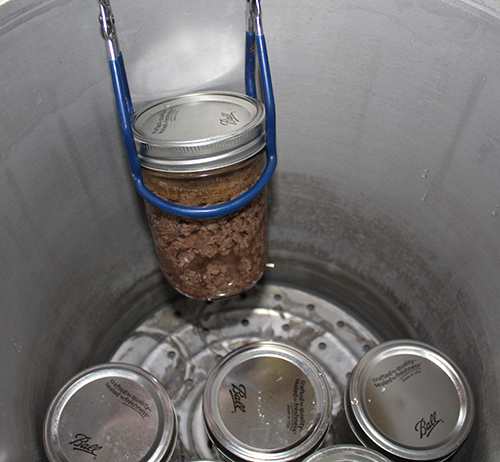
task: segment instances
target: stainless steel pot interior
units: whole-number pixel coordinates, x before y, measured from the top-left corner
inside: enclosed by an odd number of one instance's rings
[[[469,443],[455,459],[494,462],[500,458],[499,341],[500,201],[500,136],[500,9],[494,0],[434,0],[360,3],[353,0],[289,0],[266,0],[266,22],[278,102],[280,171],[273,185],[270,240],[272,252],[270,260],[289,262],[285,282],[291,286],[311,288],[339,300],[383,337],[390,338],[411,334],[442,349],[459,363],[472,383],[478,406],[477,422]],[[143,212],[131,186],[121,146],[94,3],[75,0],[0,0],[0,233],[0,297],[3,317],[0,326],[0,462],[42,461],[41,428],[47,405],[63,382],[88,365],[107,359],[135,325],[174,294],[161,282]],[[135,97],[139,104],[182,92],[210,89],[242,90],[243,4],[230,0],[181,0],[136,2],[123,0],[114,3]],[[311,270],[294,272],[294,260]],[[352,295],[366,302],[352,304]]]

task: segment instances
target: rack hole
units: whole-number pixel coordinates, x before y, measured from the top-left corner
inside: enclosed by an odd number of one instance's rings
[[[310,311],[313,311],[315,309],[315,305],[313,304],[308,304],[306,308]]]
[[[288,332],[290,329],[290,325],[288,324],[283,324],[282,327],[283,331]]]
[[[250,323],[248,319],[246,319],[246,318],[242,320],[241,323],[244,327],[247,327],[249,324]]]
[[[282,299],[282,295],[278,294],[275,294],[274,296],[274,300],[279,301],[283,300]]]
[[[344,321],[338,321],[337,323],[337,327],[341,328],[345,327],[345,325]]]
[[[174,351],[169,351],[167,355],[169,359],[174,359],[176,356],[176,352]]]
[[[318,348],[321,350],[325,350],[327,348],[327,344],[325,342],[321,342],[318,344]]]
[[[363,350],[366,352],[368,352],[371,348],[372,347],[368,344],[364,344],[363,346]]]

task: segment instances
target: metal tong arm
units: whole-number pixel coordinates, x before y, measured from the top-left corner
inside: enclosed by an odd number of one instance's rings
[[[109,0],[98,0],[100,12],[99,21],[101,25],[101,32],[105,41],[115,98],[115,102],[123,138],[127,153],[133,181],[138,194],[145,200],[165,213],[184,218],[198,220],[220,218],[235,213],[252,202],[265,188],[273,176],[277,163],[275,106],[271,75],[265,39],[262,28],[260,0],[248,0],[248,21],[245,75],[246,86],[248,95],[256,97],[255,70],[256,64],[255,53],[258,55],[263,98],[266,111],[267,163],[262,175],[252,188],[229,202],[217,205],[202,207],[191,207],[183,206],[170,202],[159,197],[146,187],[143,181],[141,167],[133,134],[132,126],[134,114],[134,110],[123,58],[119,45],[114,17]]]

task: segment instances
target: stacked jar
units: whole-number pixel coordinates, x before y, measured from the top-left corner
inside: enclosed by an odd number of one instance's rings
[[[65,384],[54,398],[47,412],[44,428],[44,446],[49,462],[83,462],[91,460],[103,461],[170,462],[177,443],[178,423],[173,403],[165,389],[155,377],[141,368],[130,365],[115,363],[109,363],[96,366],[80,373]]]
[[[265,137],[265,111],[263,105],[254,99],[241,94],[226,92],[205,92],[168,99],[149,107],[137,115],[134,125],[135,138],[140,145],[140,157],[144,182],[149,189],[161,198],[183,206],[200,207],[228,202],[251,188],[258,180],[266,164]],[[147,214],[162,272],[173,287],[190,298],[208,300],[235,295],[252,287],[262,277],[265,267],[267,206],[267,197],[265,191],[247,206],[232,215],[210,220],[190,220],[167,214],[146,202]]]
[[[330,428],[334,398],[331,381],[321,365],[299,349],[284,343],[273,341],[250,342],[231,351],[209,372],[203,392],[201,411],[206,433],[220,459],[229,462],[406,462],[414,461],[443,462],[453,457],[467,439],[474,421],[475,407],[470,386],[464,374],[452,360],[434,347],[412,340],[397,340],[378,345],[364,355],[353,370],[346,388],[344,406],[347,421],[355,436],[365,447],[350,445],[323,446]],[[117,363],[109,363],[86,370],[69,381],[55,397],[47,413],[44,429],[44,443],[49,462],[81,462],[89,457],[108,461],[169,462],[174,457],[178,436],[178,425],[173,402],[160,382],[148,372],[135,366]]]
[[[331,418],[332,398],[325,371],[316,361],[290,345],[271,341],[261,341],[238,348],[225,357],[209,374],[203,397],[203,415],[207,433],[221,459],[230,462],[292,462],[300,460],[320,447],[328,431]]]
[[[443,462],[451,458],[462,445],[470,433],[474,418],[475,408],[471,387],[462,371],[450,358],[432,346],[412,340],[398,340],[384,343],[372,349],[361,359],[352,372],[345,394],[344,404],[347,420],[355,436],[364,445],[375,449],[394,461],[416,461]]]

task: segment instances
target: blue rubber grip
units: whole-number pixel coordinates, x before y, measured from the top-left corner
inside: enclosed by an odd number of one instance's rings
[[[234,213],[248,205],[262,192],[272,178],[277,165],[276,140],[276,128],[274,99],[270,69],[268,60],[266,43],[264,36],[255,36],[255,42],[260,64],[264,102],[266,110],[267,163],[262,175],[252,188],[231,201],[217,205],[202,207],[188,207],[173,203],[161,198],[148,189],[143,182],[141,167],[133,134],[132,126],[133,108],[122,55],[115,60],[109,61],[114,91],[117,111],[132,176],[137,192],[142,198],[165,213],[188,219],[200,220],[220,218]],[[255,57],[252,65],[255,70]]]
[[[127,108],[129,115],[129,120],[133,120],[134,110],[130,92],[129,85],[126,75],[126,71],[124,62],[123,55],[120,54],[117,60],[117,65],[119,70],[119,74],[122,79],[122,84],[123,92]]]
[[[266,40],[264,35],[256,35],[256,39],[257,51],[259,56],[260,72],[263,89],[262,93],[266,112],[266,139],[267,145],[268,163],[271,163],[272,170],[271,175],[268,179],[269,182],[277,165],[277,152],[276,129],[276,109],[270,65],[268,56]]]
[[[135,142],[131,125],[132,117],[131,101],[127,91],[128,85],[124,68],[122,54],[115,60],[110,60],[109,63],[115,99],[116,108],[123,139],[127,154],[132,177],[136,185],[138,181],[142,182],[142,175],[141,166],[137,154]]]
[[[255,75],[256,69],[256,49],[255,51],[256,46],[255,39],[256,41],[256,36],[254,32],[246,32],[246,42],[245,65],[245,82],[246,94],[251,97],[257,98],[256,79]]]

